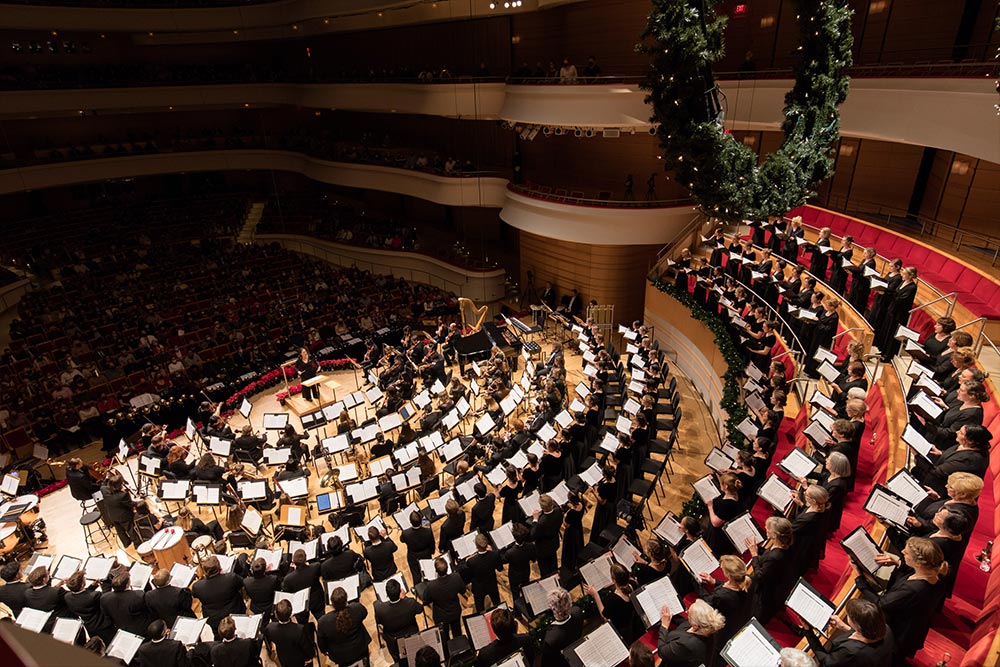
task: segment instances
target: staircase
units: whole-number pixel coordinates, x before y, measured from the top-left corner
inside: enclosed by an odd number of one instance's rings
[[[237,237],[237,242],[243,244],[249,244],[254,242],[256,230],[258,224],[261,218],[267,202],[255,202],[251,204],[243,225]]]

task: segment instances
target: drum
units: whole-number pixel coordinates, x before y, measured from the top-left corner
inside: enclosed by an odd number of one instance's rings
[[[194,553],[194,560],[200,565],[204,559],[213,554],[212,548],[213,542],[213,538],[208,535],[203,535],[196,538],[191,546]]]
[[[152,549],[151,540],[143,542],[136,547],[136,551],[143,563],[154,566],[157,566],[157,561]]]
[[[182,528],[178,526],[172,526],[159,530],[149,541],[159,568],[170,569],[176,563],[187,565],[191,564],[192,560],[191,550]]]

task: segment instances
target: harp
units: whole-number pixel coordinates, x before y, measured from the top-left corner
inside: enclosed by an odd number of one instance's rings
[[[488,306],[484,306],[477,308],[472,300],[464,297],[459,297],[458,299],[463,328],[463,332],[472,333],[478,332],[481,328],[487,314]]]

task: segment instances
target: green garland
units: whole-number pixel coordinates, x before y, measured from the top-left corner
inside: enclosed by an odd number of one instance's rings
[[[782,130],[786,136],[780,149],[759,165],[757,154],[725,131],[706,95],[713,87],[712,64],[723,57],[726,17],[716,15],[713,8],[720,0],[655,0],[638,50],[651,55],[651,68],[642,85],[654,110],[651,121],[658,124],[657,130],[666,170],[672,171],[707,215],[724,220],[760,219],[782,214],[804,203],[816,186],[833,172],[831,146],[839,137],[839,105],[846,99],[850,79],[844,72],[852,63],[851,11],[842,0],[798,0],[798,16],[802,38],[794,88],[786,94]]]
[[[701,322],[714,334],[714,343],[719,349],[728,368],[723,377],[724,385],[720,405],[727,415],[724,435],[734,446],[741,447],[746,443],[745,436],[739,431],[738,426],[748,415],[747,408],[741,398],[741,383],[744,375],[745,363],[725,321],[719,315],[708,310],[688,292],[678,289],[673,283],[656,280],[652,282],[656,288],[674,298],[691,311],[692,318]],[[707,510],[699,495],[695,494],[682,506],[682,516],[687,515],[700,519]]]

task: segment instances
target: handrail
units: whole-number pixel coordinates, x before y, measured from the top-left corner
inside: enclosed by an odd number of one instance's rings
[[[836,340],[842,336],[851,332],[864,332],[865,330],[860,327],[853,327],[845,329],[844,331],[835,334],[832,340]]]
[[[931,301],[923,303],[913,307],[908,311],[908,315],[912,315],[914,312],[926,309],[927,307],[943,300],[947,300],[955,297],[954,301],[949,302],[949,306],[945,315],[949,317],[953,310],[954,306],[957,301],[957,292],[951,292],[951,293],[943,295]]]
[[[689,236],[698,227],[712,222],[708,220],[702,221],[702,214],[698,213],[692,219],[675,237],[673,240],[665,244],[657,253],[656,257],[652,260],[651,265],[647,271],[647,275],[654,278],[659,276],[661,266],[665,261],[673,256],[673,253],[681,243],[681,241]]]
[[[693,204],[693,200],[686,198],[667,200],[650,200],[646,201],[630,200],[593,199],[582,197],[574,197],[570,195],[557,195],[553,193],[548,193],[520,184],[508,183],[508,190],[530,198],[574,205],[608,208],[666,208]]]

